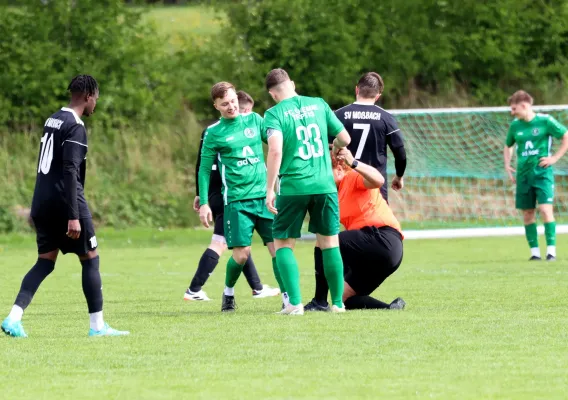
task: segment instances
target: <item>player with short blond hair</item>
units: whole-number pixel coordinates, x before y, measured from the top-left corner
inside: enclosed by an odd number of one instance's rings
[[[227,82],[219,82],[211,88],[211,97],[215,107],[221,114],[220,120],[207,128],[204,136],[201,153],[201,163],[198,175],[199,193],[208,193],[212,166],[217,158],[222,181],[222,195],[224,207],[224,235],[228,248],[232,250],[232,257],[228,260],[221,310],[225,312],[235,311],[234,287],[250,254],[250,247],[254,230],[258,232],[273,258],[273,269],[276,270],[272,230],[273,217],[264,206],[264,199],[266,195],[266,174],[261,135],[263,135],[263,118],[254,112],[243,114],[239,113],[239,104],[235,86]],[[199,213],[201,221],[207,228],[212,220],[212,213],[207,196],[201,196],[199,200]]]
[[[509,97],[508,102],[511,108],[511,113],[515,118],[510,125],[506,139],[504,150],[504,167],[510,179],[516,183],[516,208],[522,210],[526,236],[531,252],[531,260],[537,261],[541,260],[536,222],[536,208],[537,204],[544,221],[545,234],[547,246],[547,261],[554,261],[556,257],[556,225],[553,213],[554,191],[554,176],[552,167],[568,150],[568,133],[566,127],[549,115],[535,113],[532,107],[533,99],[527,92],[520,90]],[[553,139],[562,139],[561,146],[555,154],[550,153]],[[511,166],[512,155],[515,145],[517,150],[517,166],[516,171]]]

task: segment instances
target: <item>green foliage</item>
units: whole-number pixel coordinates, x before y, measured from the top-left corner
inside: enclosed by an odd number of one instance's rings
[[[25,0],[0,9],[0,164],[5,172],[0,178],[0,231],[21,230],[26,220],[15,215],[32,200],[39,131],[36,127],[67,101],[66,87],[74,74],[89,73],[96,77],[102,90],[96,114],[88,122],[91,143],[86,193],[98,223],[109,225],[186,226],[197,221],[190,207],[193,157],[201,128],[192,113],[202,120],[218,118],[209,98],[210,86],[221,80],[229,80],[255,97],[257,111],[262,112],[273,104],[264,87],[264,77],[271,68],[282,67],[288,70],[300,93],[323,97],[335,108],[353,100],[356,81],[363,72],[373,70],[384,76],[386,86],[382,102],[387,107],[502,105],[510,92],[522,88],[530,91],[539,103],[553,103],[568,100],[564,88],[568,70],[566,60],[568,53],[568,1],[497,0],[492,2],[431,0],[386,0],[371,3],[364,0],[292,0],[209,0],[197,6],[149,9],[131,6],[120,0]]]
[[[387,0],[370,3],[364,0],[328,0],[325,4],[311,0],[242,0],[229,3],[223,7],[230,24],[202,50],[209,69],[205,75],[222,76],[237,83],[260,100],[259,107],[265,108],[271,105],[262,86],[263,78],[271,68],[280,67],[287,69],[301,93],[324,97],[332,106],[339,107],[352,100],[357,79],[363,72],[374,70],[382,74],[386,82],[384,101],[385,106],[427,106],[431,95],[449,99],[445,105],[455,105],[455,93],[464,93],[469,104],[502,105],[509,94],[521,87],[532,91],[538,100],[549,100],[560,92],[555,87],[564,84],[568,70],[566,66],[568,26],[564,22],[568,17],[567,1],[499,0],[487,3],[470,0],[451,2],[440,0]],[[436,105],[443,105],[443,100],[435,100]]]
[[[162,42],[151,24],[141,24],[141,13],[138,9],[126,7],[121,0],[83,0],[79,1],[53,0],[46,2],[27,0],[20,7],[3,9],[0,18],[0,88],[0,126],[25,127],[42,123],[45,118],[67,100],[66,87],[72,77],[80,73],[92,74],[98,81],[101,91],[99,110],[103,111],[95,119],[104,121],[106,125],[121,125],[156,120],[156,114],[162,119],[171,118],[179,107],[180,89],[172,80],[172,63],[163,50]]]
[[[193,199],[195,154],[201,129],[189,112],[180,119],[177,127],[154,125],[141,129],[126,129],[119,131],[109,131],[99,127],[89,129],[89,147],[85,193],[96,224],[121,228],[133,225],[155,227],[194,226],[198,221],[191,204]],[[17,216],[19,210],[29,207],[34,190],[40,134],[17,134],[0,134],[0,163],[4,168],[0,178],[0,226],[0,233],[26,229],[26,219]]]

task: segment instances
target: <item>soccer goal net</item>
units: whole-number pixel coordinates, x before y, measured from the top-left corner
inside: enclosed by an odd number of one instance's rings
[[[395,116],[404,135],[408,161],[404,190],[398,193],[389,189],[389,200],[394,211],[406,230],[422,230],[421,237],[439,237],[435,232],[429,233],[423,230],[451,229],[453,233],[446,233],[441,237],[464,236],[484,236],[502,232],[520,233],[507,227],[520,226],[520,214],[515,208],[515,186],[506,175],[503,164],[503,148],[508,128],[512,118],[508,107],[487,108],[423,109],[390,111]],[[556,183],[555,213],[559,224],[568,221],[568,158],[564,158],[555,165]],[[550,114],[563,124],[568,125],[568,106],[536,106],[535,112]],[[394,171],[393,157],[389,153],[389,182]],[[558,148],[559,141],[553,144],[553,152]],[[498,228],[502,229],[481,229],[473,230],[470,228]],[[515,155],[512,164],[517,164]]]

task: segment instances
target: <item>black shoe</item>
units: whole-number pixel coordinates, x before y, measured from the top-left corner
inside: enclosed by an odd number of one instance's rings
[[[556,261],[556,257],[550,254],[548,254],[546,258],[547,261]]]
[[[222,300],[222,306],[221,311],[224,312],[234,312],[236,309],[236,305],[234,296],[228,296],[224,294],[223,293]]]
[[[540,261],[542,260],[541,257],[536,256],[532,256],[529,260],[530,261]]]
[[[326,312],[330,311],[330,307],[328,303],[320,303],[314,298],[308,303],[304,306],[304,311],[321,311]]]
[[[403,299],[399,297],[392,301],[389,306],[389,309],[403,310],[404,309],[406,304],[404,300]]]

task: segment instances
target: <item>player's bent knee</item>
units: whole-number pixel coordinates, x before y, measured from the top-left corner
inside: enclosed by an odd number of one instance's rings
[[[328,236],[317,234],[317,242],[322,250],[330,248],[339,247],[339,239],[338,235]]]
[[[250,255],[250,246],[246,246],[248,247],[235,247],[233,250],[233,254],[232,256],[235,261],[239,264],[244,264],[247,260]]]
[[[268,242],[266,245],[269,252],[272,258],[276,257],[275,256],[275,253],[276,251],[274,242]]]
[[[38,255],[38,258],[45,259],[55,262],[56,262],[59,251],[58,249],[45,253],[43,253]]]
[[[289,238],[287,239],[274,239],[274,245],[275,251],[276,251],[283,248],[289,248],[293,249],[295,245],[295,239],[293,238]]]
[[[220,256],[227,250],[227,246],[225,240],[223,236],[216,235],[212,235],[214,236],[208,248],[212,250]],[[215,236],[217,236],[223,240],[216,240]]]
[[[344,303],[347,299],[356,295],[356,293],[352,287],[346,282],[344,280],[344,290],[342,298],[342,300]]]
[[[527,225],[536,222],[536,211],[535,209],[532,209],[528,210],[523,210],[523,216],[524,224]]]
[[[554,220],[553,205],[551,204],[543,204],[539,206],[539,210],[543,218],[544,222],[553,222]]]
[[[80,255],[79,258],[82,262],[83,261],[95,258],[98,256],[98,253],[96,249],[90,251],[84,255]]]

